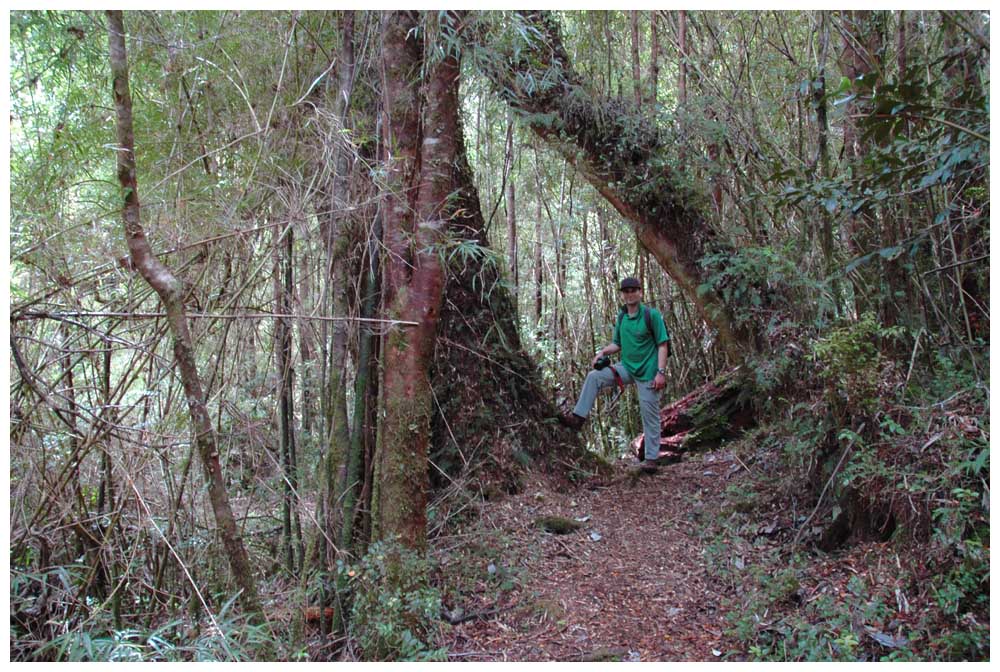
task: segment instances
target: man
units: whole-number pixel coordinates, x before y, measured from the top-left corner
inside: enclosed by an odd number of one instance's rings
[[[577,431],[583,425],[593,406],[599,390],[617,385],[616,372],[623,384],[635,384],[637,388],[644,433],[645,458],[641,466],[644,472],[653,473],[656,469],[660,440],[660,420],[659,393],[665,385],[666,360],[669,355],[669,337],[661,313],[655,309],[642,305],[641,283],[635,278],[629,277],[622,280],[620,287],[624,308],[616,322],[612,343],[604,347],[595,355],[592,364],[596,365],[601,357],[621,352],[621,361],[617,364],[589,372],[579,399],[572,413],[560,416],[561,423]]]

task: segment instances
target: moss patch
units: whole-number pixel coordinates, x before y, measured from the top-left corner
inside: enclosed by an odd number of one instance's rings
[[[582,527],[582,524],[574,520],[568,518],[557,516],[542,516],[536,519],[535,524],[545,531],[553,534],[562,535],[568,534],[578,530]]]

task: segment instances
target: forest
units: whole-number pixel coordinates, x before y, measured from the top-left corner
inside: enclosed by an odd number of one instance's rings
[[[11,661],[989,661],[990,655],[989,247],[990,13],[982,10],[650,11],[40,11],[10,10],[9,568]],[[660,397],[660,457],[640,470],[644,432],[639,384],[603,392],[579,432],[564,425],[598,354],[618,332],[626,277],[666,327],[670,345]]]

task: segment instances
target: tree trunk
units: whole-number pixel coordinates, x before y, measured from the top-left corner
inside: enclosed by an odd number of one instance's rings
[[[398,537],[409,548],[424,548],[426,541],[426,509],[428,492],[427,453],[433,410],[433,397],[428,374],[441,307],[445,277],[438,249],[446,232],[445,210],[452,187],[452,166],[455,160],[458,125],[458,57],[453,53],[445,55],[428,73],[421,102],[419,74],[423,63],[417,16],[414,12],[394,12],[383,21],[383,67],[385,74],[386,145],[391,157],[387,169],[390,188],[384,223],[386,250],[384,294],[388,318],[416,324],[395,327],[383,338],[382,413],[378,445],[378,538]],[[443,31],[457,26],[458,17],[450,12],[440,26]],[[412,205],[404,196],[408,193],[416,195]]]
[[[371,407],[369,391],[375,387],[370,375],[376,354],[374,350],[376,343],[375,336],[370,329],[363,327],[359,335],[357,366],[354,390],[354,407],[351,436],[345,477],[342,492],[342,524],[340,534],[341,548],[349,550],[354,548],[356,509],[363,480],[364,452],[368,411]],[[375,319],[379,294],[378,281],[378,242],[381,231],[379,224],[369,243],[367,261],[364,265],[361,290],[361,318],[366,319]]]
[[[678,30],[678,48],[679,54],[678,77],[678,99],[681,106],[685,106],[687,102],[687,70],[688,66],[687,59],[687,11],[680,10],[678,18],[679,27]]]
[[[531,128],[560,152],[625,217],[632,222],[639,240],[694,302],[704,320],[716,328],[720,341],[734,360],[739,361],[746,352],[756,349],[755,335],[746,327],[735,324],[726,305],[707,283],[708,273],[701,263],[707,254],[727,251],[696,205],[699,198],[679,181],[664,175],[662,156],[665,141],[654,125],[630,104],[594,95],[570,66],[554,16],[547,13],[529,12],[524,16],[543,36],[523,49],[505,54],[510,65],[498,69],[493,61],[482,61],[482,67],[501,97],[525,115],[551,115],[542,120],[529,116]],[[518,75],[530,74],[536,82],[552,82],[527,91],[518,85]]]
[[[635,104],[637,108],[642,108],[641,68],[640,67],[640,46],[639,13],[637,10],[630,10],[631,36],[631,46],[632,68]]]
[[[534,325],[537,330],[540,324],[543,306],[543,272],[542,239],[543,232],[542,221],[542,211],[543,203],[540,179],[537,175],[537,151],[535,155],[536,165],[536,176],[537,182],[536,199],[535,239],[533,260],[534,278],[534,292],[535,296],[534,307]],[[478,201],[478,194],[475,199]]]
[[[301,362],[300,375],[302,394],[302,416],[301,431],[304,436],[311,436],[314,429],[316,397],[315,346],[316,332],[313,320],[303,318],[298,320],[299,336],[299,346]],[[309,259],[303,257],[300,261],[301,268],[299,284],[297,288],[298,303],[304,315],[309,313],[307,298],[313,296],[311,279],[312,275],[312,265]]]
[[[272,241],[273,269],[272,277],[274,300],[274,310],[277,316],[274,320],[274,337],[275,371],[278,382],[276,396],[278,403],[277,415],[278,433],[278,451],[281,467],[281,477],[282,505],[281,511],[282,529],[282,546],[285,562],[285,570],[292,576],[295,570],[294,554],[292,538],[292,521],[293,494],[290,488],[290,479],[289,409],[291,390],[291,381],[289,365],[291,357],[291,336],[284,316],[289,314],[285,299],[283,277],[284,273],[282,223],[275,223]],[[284,236],[293,235],[289,225]]]
[[[507,171],[505,196],[506,204],[508,239],[508,264],[511,280],[514,290],[515,302],[519,292],[518,255],[518,239],[516,221],[515,198],[515,189],[513,177],[514,152],[513,133],[513,114],[508,121],[506,156]]]
[[[588,219],[589,221],[589,213],[585,213],[582,219],[582,243],[584,267],[584,284],[585,296],[589,298],[586,302],[587,306],[587,327],[586,331],[588,338],[588,343],[591,351],[596,353],[598,349],[594,329],[594,295],[591,268],[591,264]],[[604,281],[603,275],[601,280]]]
[[[587,459],[568,432],[551,421],[557,412],[537,366],[523,348],[517,325],[515,305],[507,288],[500,281],[499,268],[492,264],[454,264],[450,267],[432,372],[434,395],[440,408],[434,417],[432,462],[446,474],[431,470],[436,486],[443,486],[466,471],[475,474],[476,483],[488,496],[519,491],[523,486],[522,473],[530,462],[552,469],[565,469],[565,463]],[[453,188],[455,194],[449,232],[454,239],[475,241],[485,252],[490,246],[472,171],[468,163],[459,129]],[[536,219],[536,267],[538,287],[541,273],[542,208],[539,203]]]
[[[326,258],[326,272],[325,276],[327,300],[332,315],[349,315],[350,272],[347,265],[351,239],[348,229],[350,150],[342,132],[346,127],[355,69],[354,46],[355,13],[349,10],[340,13],[341,48],[337,66],[338,81],[332,104],[332,124],[329,135],[332,139],[333,168],[329,186],[329,213],[320,220]],[[342,525],[339,515],[341,507],[339,484],[343,481],[345,462],[350,442],[350,429],[348,420],[346,367],[348,347],[348,323],[340,321],[331,323],[328,350],[326,387],[327,413],[325,418],[324,495],[325,537],[321,537],[325,545],[325,538],[337,539]],[[335,560],[330,555],[326,560],[331,563]]]
[[[829,151],[829,126],[825,82],[826,64],[829,41],[829,25],[827,12],[820,12],[820,48],[817,60],[817,75],[813,85],[813,104],[816,111],[817,125],[817,148],[816,171],[822,181],[831,175]],[[825,270],[828,275],[833,269],[833,223],[831,214],[824,209],[821,213],[822,223],[820,242],[825,264]]]
[[[125,236],[133,265],[162,301],[173,338],[174,357],[178,367],[192,421],[195,442],[206,472],[209,498],[234,577],[242,592],[240,601],[249,612],[259,612],[259,604],[253,570],[238,530],[225,488],[218,450],[196,364],[193,343],[183,303],[184,294],[181,284],[169,269],[154,255],[141,224],[137,186],[131,99],[122,12],[108,10],[109,47],[117,125],[117,171],[124,202],[122,213]]]
[[[903,81],[906,75],[908,60],[907,25],[909,18],[907,10],[900,10],[898,15],[897,38],[897,59],[898,81]]]
[[[655,111],[658,100],[659,60],[660,55],[659,34],[659,16],[657,11],[651,11],[650,16],[651,50],[650,63],[650,76],[649,99],[651,108]]]

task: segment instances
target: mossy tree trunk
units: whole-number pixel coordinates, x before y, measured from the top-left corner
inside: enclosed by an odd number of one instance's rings
[[[377,536],[382,539],[397,536],[406,547],[419,548],[426,544],[426,509],[428,493],[427,456],[433,406],[429,372],[445,281],[441,248],[447,228],[445,213],[452,187],[452,168],[457,152],[459,60],[455,51],[424,61],[419,13],[408,11],[388,14],[382,22],[385,115],[384,142],[390,156],[387,166],[389,194],[383,211],[385,251],[383,297],[387,317],[398,322],[384,338],[377,472]],[[438,26],[424,25],[424,29],[457,30],[460,17],[453,12],[443,16]],[[423,87],[420,74],[424,66],[428,71]]]
[[[521,486],[520,473],[531,463],[561,469],[585,456],[568,431],[552,421],[557,411],[538,367],[522,346],[518,329],[516,304],[511,294],[511,284],[505,277],[503,256],[490,248],[478,193],[459,129],[456,134],[459,145],[453,171],[453,214],[449,219],[449,238],[467,243],[468,256],[456,255],[449,268],[432,369],[435,404],[431,458],[436,466],[430,471],[433,483],[442,487],[465,472],[473,472],[486,493],[518,490]],[[534,267],[535,325],[540,317],[541,302],[540,281],[542,267],[536,234]]]

